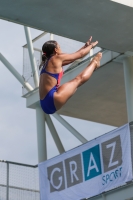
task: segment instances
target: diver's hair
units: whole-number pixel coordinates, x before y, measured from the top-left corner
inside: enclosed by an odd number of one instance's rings
[[[43,66],[50,57],[54,54],[55,48],[57,48],[57,42],[53,40],[52,40],[45,42],[42,47],[42,53],[43,51],[42,57],[42,61],[39,67],[39,69]]]

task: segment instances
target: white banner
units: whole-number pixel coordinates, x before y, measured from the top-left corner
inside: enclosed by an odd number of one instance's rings
[[[84,198],[88,198],[122,185],[126,182],[131,180],[133,176],[132,175],[131,151],[130,132],[128,124],[114,130],[110,132],[74,149],[60,155],[56,157],[46,161],[39,164],[40,186],[40,190],[41,200],[80,200]]]

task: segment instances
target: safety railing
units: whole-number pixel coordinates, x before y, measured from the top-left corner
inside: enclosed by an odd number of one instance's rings
[[[38,165],[32,166],[34,165],[30,165],[13,162],[0,160],[0,199],[5,200],[40,200],[39,184]]]

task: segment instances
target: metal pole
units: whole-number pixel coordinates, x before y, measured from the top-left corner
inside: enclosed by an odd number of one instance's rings
[[[86,143],[88,141],[76,130],[66,121],[59,115],[56,113],[55,113],[51,116],[53,116],[67,129],[80,141],[83,143]]]
[[[26,83],[22,77],[12,65],[8,62],[4,56],[0,53],[0,59],[1,61],[8,69],[16,78],[28,91],[32,91],[33,89],[31,85],[27,82]]]
[[[65,150],[62,144],[57,132],[51,119],[49,115],[44,115],[46,116],[46,120],[47,124],[52,136],[57,147],[59,152],[60,152],[60,154],[64,152],[65,152]]]
[[[36,114],[37,130],[37,134],[38,150],[38,159],[39,163],[44,161],[47,160],[47,152],[46,137],[46,130],[45,115],[40,106],[38,105],[36,108]]]
[[[91,58],[94,54],[94,51],[95,50],[91,49],[89,54]],[[92,57],[91,60],[93,59]]]
[[[133,121],[133,57],[127,57],[123,59],[124,73],[125,84],[126,98],[127,109],[128,121],[129,122]]]
[[[53,40],[54,38],[54,36],[51,32],[50,34],[50,40]]]
[[[39,81],[37,67],[35,58],[34,53],[32,41],[31,37],[30,30],[29,28],[24,26],[25,33],[28,47],[29,54],[32,70],[33,75],[35,86],[36,87],[40,86],[39,85]]]
[[[7,181],[6,194],[6,200],[9,200],[9,163],[7,161]]]

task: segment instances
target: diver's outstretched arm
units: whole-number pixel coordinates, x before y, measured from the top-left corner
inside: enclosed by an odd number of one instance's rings
[[[81,58],[82,58],[88,54],[92,48],[98,44],[98,41],[97,41],[95,42],[94,42],[84,48],[82,48],[76,52],[71,54],[67,54],[63,53],[65,54],[60,54],[57,56],[58,58],[62,63],[69,62],[69,63]]]

